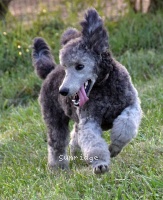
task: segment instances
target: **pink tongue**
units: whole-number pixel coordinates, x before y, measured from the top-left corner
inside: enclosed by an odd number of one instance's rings
[[[84,87],[84,85],[83,85],[78,92],[79,100],[80,98],[79,105],[80,107],[84,105],[89,99],[86,94]]]

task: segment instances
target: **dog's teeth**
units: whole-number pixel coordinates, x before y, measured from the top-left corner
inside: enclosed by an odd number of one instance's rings
[[[79,104],[80,100],[76,101],[77,100],[72,99],[72,103],[73,102],[75,106],[79,106]]]
[[[85,89],[86,89],[88,85],[88,80],[85,84]]]

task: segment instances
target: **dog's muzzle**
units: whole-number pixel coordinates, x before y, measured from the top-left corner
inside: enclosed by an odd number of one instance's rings
[[[89,100],[88,95],[89,97],[90,90],[91,90],[93,85],[91,80],[89,80],[85,82],[81,87],[77,93],[73,96],[72,97],[72,102],[73,102],[75,106],[79,106],[81,107]],[[65,88],[61,88],[59,91],[60,94],[64,96],[68,96],[69,94],[69,88],[63,87]]]
[[[75,106],[80,106],[80,107],[84,105],[89,99],[88,97],[91,89],[91,85],[92,81],[90,80],[89,80],[84,83],[84,84],[75,95],[72,100]]]

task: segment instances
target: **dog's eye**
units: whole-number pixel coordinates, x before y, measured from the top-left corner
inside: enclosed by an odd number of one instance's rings
[[[82,70],[84,67],[84,65],[80,64],[79,64],[75,66],[75,69],[78,70]]]

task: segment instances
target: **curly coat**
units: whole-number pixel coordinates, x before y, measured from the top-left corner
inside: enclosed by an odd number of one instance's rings
[[[36,72],[40,78],[44,79],[40,94],[40,101],[43,117],[48,130],[48,161],[49,167],[53,168],[60,167],[64,169],[68,167],[68,159],[60,159],[60,156],[67,156],[67,146],[69,142],[69,130],[68,126],[71,118],[75,122],[74,127],[71,133],[70,148],[72,155],[75,155],[79,147],[86,158],[89,158],[85,161],[92,165],[95,174],[103,173],[108,171],[110,163],[110,157],[115,157],[130,140],[136,136],[141,119],[142,113],[137,92],[132,83],[127,69],[114,59],[109,49],[108,38],[108,34],[103,24],[102,20],[95,9],[90,9],[86,12],[84,20],[81,23],[82,31],[72,28],[68,28],[63,34],[61,38],[62,49],[60,51],[60,65],[56,64],[52,56],[50,48],[43,38],[35,38],[33,46],[33,62]],[[79,91],[81,86],[87,79],[91,80],[90,90],[88,95],[89,99],[83,106],[76,107],[72,101],[73,96]],[[101,136],[103,130],[108,130],[111,129],[111,143],[108,148],[108,145]]]

